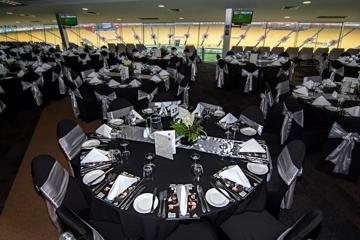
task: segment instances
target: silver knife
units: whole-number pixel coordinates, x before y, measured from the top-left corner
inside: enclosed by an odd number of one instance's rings
[[[125,210],[129,210],[128,209],[132,204],[137,197],[141,194],[146,187],[144,186],[142,186],[133,196],[129,201],[125,207]]]
[[[205,204],[206,209],[209,213],[210,212],[210,208],[206,199],[204,193],[202,186],[200,186],[201,194],[203,201]]]
[[[154,211],[154,205],[156,197],[157,192],[157,188],[155,187],[153,191],[153,195],[152,200],[151,210],[150,213],[153,213]]]
[[[201,191],[199,185],[197,185],[197,190],[198,198],[200,202],[202,211],[203,213],[207,213],[205,212],[207,211],[204,205],[203,200],[201,196]]]
[[[163,195],[163,207],[162,214],[162,218],[166,218],[166,211],[167,203],[166,205],[167,199],[167,190],[164,190]]]
[[[120,205],[120,209],[121,208],[123,204],[124,206],[128,200],[138,189],[138,188],[143,181],[145,179],[141,179],[135,186],[133,190],[125,197]]]
[[[128,194],[129,195],[125,197],[123,201],[120,205],[120,209],[122,209],[123,210],[126,206],[128,203],[132,198],[139,190],[142,186],[143,188],[143,185],[137,185],[133,190],[132,192]]]
[[[233,199],[228,196],[222,191],[221,192],[221,188],[220,190],[216,185],[211,182],[212,183],[210,183],[212,187],[214,187],[217,191],[231,202],[234,202],[234,199]]]
[[[161,217],[162,211],[163,202],[162,204],[163,201],[163,193],[164,192],[160,191],[159,198],[159,206],[158,213],[158,217]]]

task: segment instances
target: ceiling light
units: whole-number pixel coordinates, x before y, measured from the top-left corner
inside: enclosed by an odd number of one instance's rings
[[[51,21],[55,23],[58,22],[54,19]]]
[[[119,21],[123,20],[120,18],[115,19],[118,21]]]
[[[6,12],[6,14],[11,15],[14,13],[12,12]]]
[[[309,1],[303,1],[303,4],[307,5],[305,4],[311,4],[313,2]]]
[[[20,14],[18,15],[24,17],[26,15],[24,14]]]
[[[90,9],[86,8],[82,8],[83,11],[88,11]]]
[[[157,6],[160,8],[164,8],[166,6],[161,4]]]
[[[184,17],[179,17],[179,20],[184,20]]]
[[[21,6],[25,4],[19,2],[8,0],[0,0],[0,3],[6,4],[14,6]]]
[[[289,19],[291,17],[289,16],[284,16],[285,19]]]
[[[16,21],[17,24],[22,23],[20,21]]]

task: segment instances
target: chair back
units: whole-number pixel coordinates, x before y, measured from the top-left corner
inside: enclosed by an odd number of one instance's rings
[[[243,48],[240,46],[233,46],[231,49],[231,51],[235,53],[235,54],[243,52]]]
[[[286,51],[289,55],[290,59],[294,59],[294,58],[298,57],[299,52],[299,48],[297,47],[288,47]]]
[[[306,61],[307,60],[311,60],[313,57],[313,48],[307,47],[303,47],[299,52],[299,59],[302,60]]]
[[[345,51],[344,48],[334,48],[330,51],[329,56],[329,60],[337,60],[344,51]]]
[[[355,55],[356,56],[360,54],[360,48],[351,48],[345,51],[351,55]]]
[[[329,48],[317,48],[314,53],[313,55],[313,59],[318,61],[320,62],[322,58],[323,54],[327,53],[326,54],[329,52]]]
[[[279,55],[280,53],[284,52],[284,47],[274,47],[272,48],[270,53],[273,54]]]

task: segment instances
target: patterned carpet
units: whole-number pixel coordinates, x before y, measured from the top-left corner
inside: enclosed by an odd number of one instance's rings
[[[5,204],[0,219],[0,239],[17,240],[41,240],[56,239],[56,233],[48,218],[44,202],[33,189],[30,172],[30,163],[32,158],[38,154],[43,153],[51,154],[65,166],[65,161],[57,145],[55,132],[57,122],[64,118],[73,118],[69,98],[52,103],[44,107],[43,111],[35,112],[14,113],[7,115],[0,116],[0,151],[1,155],[0,166],[0,191],[1,195],[0,208]],[[281,212],[280,220],[288,225],[293,224],[298,217],[313,209],[319,209],[323,211],[324,217],[322,228],[316,239],[327,240],[351,240],[359,239],[360,233],[360,194],[359,181],[355,183],[332,177],[320,172],[314,168],[314,163],[320,158],[316,153],[306,157],[303,175],[297,185],[293,210]],[[229,91],[220,90],[215,87],[215,64],[199,64],[197,82],[191,86],[190,95],[193,104],[205,97],[216,99],[224,108],[238,116],[245,107],[259,104],[259,96],[240,95],[240,90],[236,89]],[[315,68],[301,67],[296,70],[294,84],[299,83],[306,72],[313,72]],[[88,124],[79,122],[86,132],[94,130],[100,123],[96,121]],[[7,194],[11,186],[11,192]]]

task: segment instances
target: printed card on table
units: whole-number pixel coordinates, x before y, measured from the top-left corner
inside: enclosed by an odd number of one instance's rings
[[[176,154],[175,135],[175,131],[173,130],[169,130],[171,131],[158,131],[154,133],[155,139],[155,151],[156,155],[173,160],[173,154]]]

